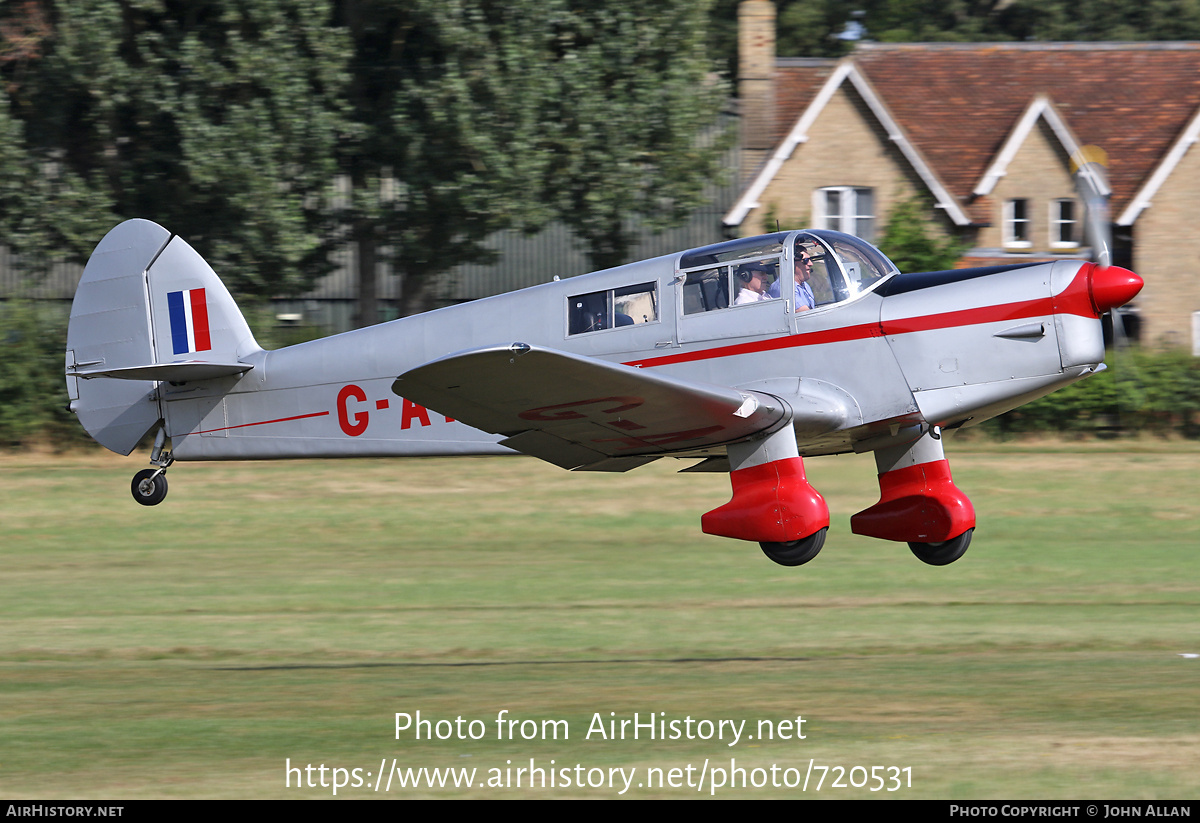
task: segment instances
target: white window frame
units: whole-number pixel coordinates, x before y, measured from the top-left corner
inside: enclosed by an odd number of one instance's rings
[[[873,189],[868,187],[832,186],[813,190],[813,212],[815,216],[814,225],[819,228],[841,231],[872,242],[875,230],[874,195]],[[831,194],[837,197],[838,213],[831,215],[827,206],[828,198]],[[866,209],[861,208],[863,203],[869,204]]]
[[[1072,250],[1079,248],[1078,238],[1080,226],[1078,217],[1079,209],[1076,200],[1072,198],[1060,198],[1050,202],[1050,227],[1051,249]],[[1071,208],[1071,219],[1063,219],[1063,204],[1069,204]],[[1068,235],[1072,239],[1064,241],[1060,240],[1064,226],[1069,226]]]
[[[1005,201],[1003,219],[1003,243],[1005,248],[1016,249],[1027,249],[1032,247],[1031,231],[1032,227],[1030,216],[1030,200],[1026,198],[1012,198]],[[1023,216],[1017,217],[1017,203],[1022,204]]]

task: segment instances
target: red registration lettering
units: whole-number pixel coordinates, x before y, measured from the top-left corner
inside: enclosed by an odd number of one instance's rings
[[[423,427],[431,425],[428,410],[424,407],[413,403],[409,400],[405,398],[403,401],[403,405],[401,425],[402,430],[410,428],[414,419],[418,420]]]
[[[337,409],[339,425],[345,434],[352,437],[360,436],[366,429],[369,421],[369,413],[365,411],[356,411],[352,418],[347,407],[349,398],[353,398],[359,402],[366,402],[367,397],[364,391],[358,386],[351,384],[343,387],[339,392],[337,399]]]

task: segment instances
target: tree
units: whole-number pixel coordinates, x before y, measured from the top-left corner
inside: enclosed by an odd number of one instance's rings
[[[350,186],[339,216],[358,252],[359,325],[379,321],[376,291],[377,261],[387,262],[400,282],[401,315],[426,309],[436,278],[465,259],[486,257],[480,241],[494,230],[511,226],[532,226],[546,220],[536,183],[548,158],[541,138],[549,78],[545,73],[544,4],[531,0],[500,2],[445,0],[342,0],[337,19],[349,28],[355,49],[351,93],[355,129],[347,133],[339,148],[339,170]]]
[[[351,31],[356,50],[352,100],[359,128],[341,150],[342,172],[351,183],[343,220],[359,252],[359,323],[376,321],[375,261],[388,261],[401,286],[401,314],[425,309],[435,278],[467,258],[486,258],[481,240],[500,228],[532,229],[557,218],[577,232],[597,268],[626,261],[632,240],[631,221],[639,218],[655,228],[678,222],[700,202],[703,184],[714,175],[722,144],[707,133],[716,127],[724,93],[704,50],[706,6],[674,0],[649,6],[625,0],[586,3],[581,0],[342,0],[339,17]]]
[[[54,32],[43,4],[30,0],[13,6],[0,21],[0,155],[0,228],[5,246],[18,255],[24,274],[34,279],[45,274],[56,259],[78,259],[85,256],[112,221],[106,197],[92,187],[85,175],[80,175],[61,162],[62,152],[57,148],[30,149],[27,139],[28,119],[46,115],[37,100],[44,80],[39,73]]]
[[[361,325],[379,320],[375,291],[377,262],[389,262],[401,285],[401,312],[426,309],[434,278],[469,257],[483,257],[482,239],[501,227],[535,228],[556,217],[575,230],[598,267],[625,261],[634,219],[659,228],[680,220],[700,201],[703,185],[715,172],[721,143],[710,138],[725,91],[713,78],[704,47],[705,6],[674,0],[649,7],[628,0],[259,0],[253,4],[227,0],[27,0],[44,17],[46,33],[1,69],[10,90],[8,132],[16,135],[10,165],[38,169],[35,179],[54,183],[39,202],[27,181],[15,187],[22,206],[0,199],[5,216],[34,215],[42,229],[94,238],[117,217],[147,216],[186,236],[238,292],[264,297],[302,291],[323,272],[331,244],[353,244],[358,251]],[[40,32],[30,11],[20,32]]]
[[[9,84],[8,112],[23,128],[25,163],[33,178],[23,203],[0,202],[6,221],[33,214],[44,237],[81,223],[88,225],[89,244],[63,242],[64,252],[79,260],[116,218],[139,216],[157,220],[189,239],[238,292],[262,297],[301,291],[325,270],[322,238],[333,171],[331,147],[341,127],[346,46],[344,33],[329,25],[329,6],[319,0],[261,0],[248,4],[227,0],[75,0],[68,4],[43,1],[50,32],[37,56],[1,67]]]
[[[703,202],[704,184],[720,174],[719,160],[734,135],[720,132],[720,113],[727,100],[727,86],[719,80],[707,46],[708,4],[685,0],[666,0],[653,4],[629,0],[596,3],[585,0],[565,0],[548,6],[553,9],[554,55],[550,68],[556,81],[548,135],[554,161],[548,166],[544,183],[558,218],[582,240],[593,267],[603,268],[628,262],[636,219],[655,230],[677,224]]]
[[[932,214],[932,210],[918,199],[914,198],[896,204],[890,213],[884,235],[879,242],[879,248],[888,256],[901,272],[919,272],[952,269],[961,257],[964,250],[963,243],[954,237],[940,240],[931,237],[928,232],[926,215]]]

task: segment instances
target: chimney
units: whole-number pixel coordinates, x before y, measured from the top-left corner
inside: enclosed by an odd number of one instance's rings
[[[771,0],[743,0],[739,6],[739,44],[738,83],[741,147],[740,177],[743,186],[766,159],[774,141],[775,123],[775,100],[773,78],[775,63],[775,6]]]

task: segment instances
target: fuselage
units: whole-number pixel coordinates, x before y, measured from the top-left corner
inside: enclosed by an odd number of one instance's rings
[[[782,398],[793,406],[815,397],[836,397],[848,413],[833,431],[795,434],[802,455],[868,450],[906,426],[970,426],[1096,371],[1104,359],[1103,339],[1094,301],[1090,302],[1091,265],[1077,260],[911,275],[897,274],[877,250],[851,238],[878,256],[855,252],[843,235],[831,232],[791,233],[734,241],[550,283],[274,351],[256,351],[241,358],[254,367],[243,375],[161,387],[163,410],[175,457],[182,460],[510,453],[495,435],[478,431],[392,393],[397,375],[446,355],[485,346],[520,342],[664,373],[691,381],[755,390]],[[813,277],[816,307],[803,311],[791,288],[798,239],[803,239],[824,269]],[[774,271],[781,298],[741,302],[737,297],[752,263]]]

